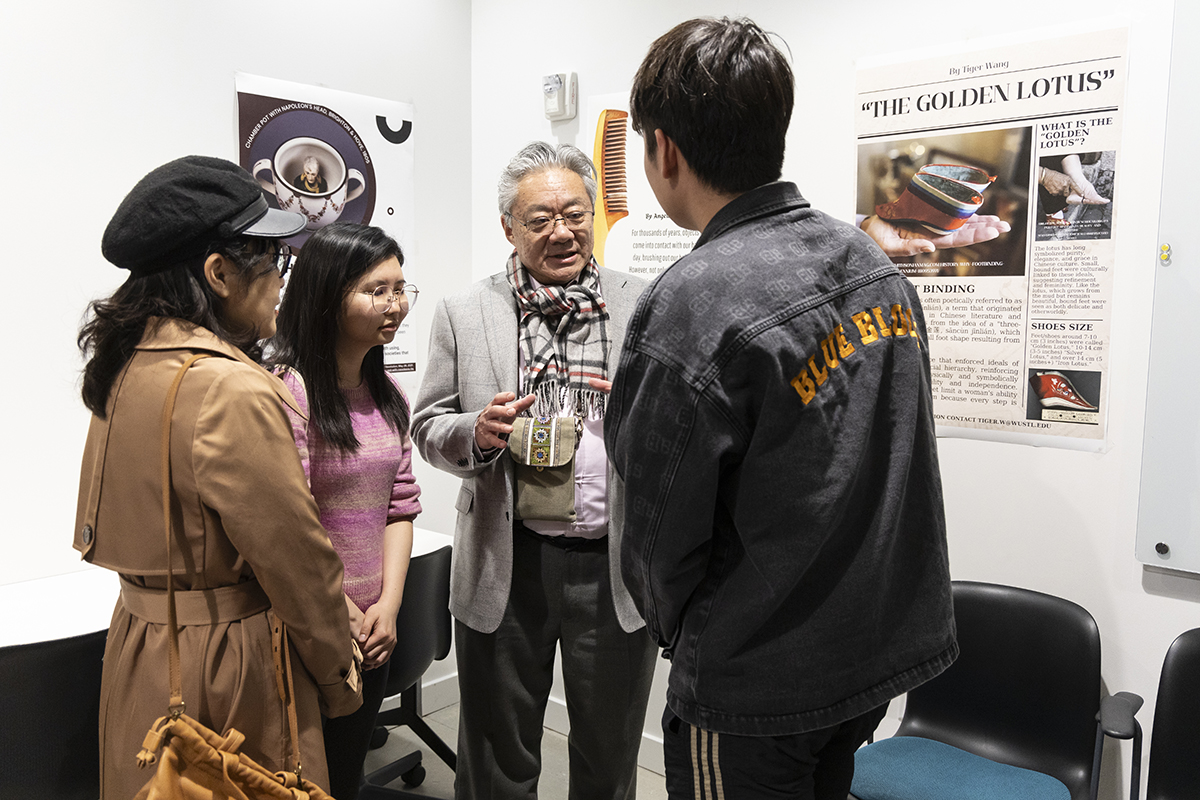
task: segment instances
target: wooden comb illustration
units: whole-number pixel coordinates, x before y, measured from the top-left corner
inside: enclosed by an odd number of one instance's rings
[[[600,266],[605,264],[604,252],[607,235],[615,223],[629,214],[627,192],[626,160],[627,112],[621,110],[605,109],[599,116],[594,149],[594,163],[598,171],[599,189],[595,214],[594,231],[595,241],[593,254]]]

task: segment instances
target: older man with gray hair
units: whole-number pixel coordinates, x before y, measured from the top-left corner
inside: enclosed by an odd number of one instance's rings
[[[599,267],[592,256],[595,173],[590,160],[575,147],[534,142],[522,149],[505,168],[499,183],[500,224],[513,248],[504,270],[439,303],[434,316],[427,369],[413,415],[412,438],[425,461],[460,478],[451,597],[461,698],[455,795],[459,799],[536,798],[541,765],[540,746],[556,651],[560,646],[570,731],[570,799],[610,800],[635,797],[636,761],[656,652],[620,575],[619,561],[622,512],[618,479],[609,467],[603,439],[604,410],[629,316],[646,284],[635,277]],[[518,415],[579,432],[574,457],[574,491],[565,493],[565,505],[516,503],[527,481],[518,475],[510,451],[529,452],[508,439]]]

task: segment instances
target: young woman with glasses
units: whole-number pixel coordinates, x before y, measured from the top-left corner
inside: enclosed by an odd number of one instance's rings
[[[384,367],[383,346],[391,342],[416,298],[417,289],[405,281],[401,247],[380,228],[339,221],[317,231],[302,247],[280,308],[273,361],[308,418],[292,414],[293,433],[323,522],[345,567],[344,588],[353,631],[364,653],[364,704],[354,715],[325,722],[325,741],[333,795],[340,800],[356,799],[374,722],[386,689],[387,663],[396,642],[395,624],[411,552],[414,519],[420,511],[419,490],[412,473],[408,402]]]

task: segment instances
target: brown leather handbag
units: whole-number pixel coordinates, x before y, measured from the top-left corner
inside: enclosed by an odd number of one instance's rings
[[[302,777],[297,718],[287,633],[283,623],[272,615],[272,634],[277,688],[287,707],[293,771],[273,773],[239,751],[246,737],[232,728],[223,737],[185,714],[182,694],[177,620],[171,564],[170,471],[170,424],[176,397],[184,375],[194,362],[208,356],[199,354],[192,357],[182,366],[170,388],[164,406],[162,426],[162,481],[168,564],[167,601],[170,651],[169,666],[171,694],[168,715],[160,718],[151,726],[138,757],[138,766],[145,768],[157,762],[156,773],[135,797],[139,800],[333,800],[320,787]]]

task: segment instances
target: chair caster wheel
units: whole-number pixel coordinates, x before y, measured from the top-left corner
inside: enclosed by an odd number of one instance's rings
[[[400,776],[405,786],[410,787],[417,787],[423,782],[426,776],[426,770],[422,765],[418,765]]]
[[[387,728],[383,726],[377,726],[372,732],[369,744],[369,749],[377,749],[383,746],[387,741],[389,736],[389,732]]]

